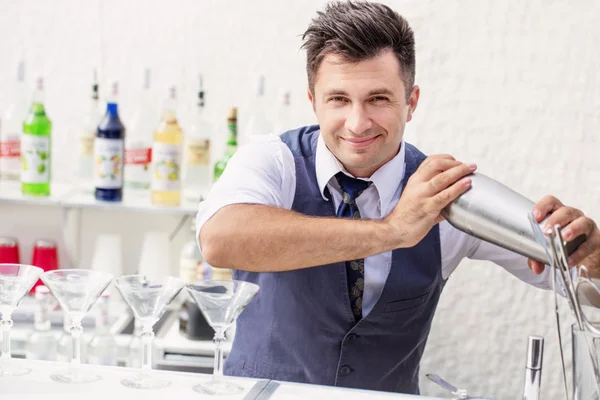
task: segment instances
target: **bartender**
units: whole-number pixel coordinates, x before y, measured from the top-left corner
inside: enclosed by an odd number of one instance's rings
[[[237,320],[235,342],[225,365],[225,373],[231,375],[417,394],[419,365],[428,336],[434,313],[447,278],[464,258],[493,261],[525,282],[541,288],[550,288],[550,272],[543,265],[456,230],[439,214],[443,208],[469,189],[476,164],[460,162],[449,155],[425,155],[403,139],[405,126],[413,117],[421,92],[415,84],[415,41],[412,29],[404,18],[385,5],[365,2],[335,2],[317,14],[302,37],[307,54],[308,96],[320,125],[302,127],[246,145],[236,153],[197,214],[198,239],[206,261],[214,267],[234,269],[233,278],[259,284],[259,293]],[[549,195],[538,201],[532,211],[540,222],[550,211],[549,225],[559,224],[567,242],[584,233],[588,240],[572,255],[571,264],[585,264],[596,277],[600,268],[600,233],[593,220]]]

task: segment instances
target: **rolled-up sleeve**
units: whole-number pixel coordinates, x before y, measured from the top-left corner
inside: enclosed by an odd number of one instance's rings
[[[277,135],[264,135],[239,148],[229,161],[225,170],[219,179],[212,187],[206,199],[200,203],[196,219],[196,236],[201,252],[202,250],[199,241],[199,233],[206,222],[220,209],[231,204],[262,204],[291,209],[295,185],[295,170],[293,157],[289,149]]]
[[[502,267],[511,274],[524,282],[532,285],[541,289],[552,289],[551,272],[553,269],[547,266],[541,274],[536,274],[529,268],[527,258],[514,252],[510,251],[488,242],[482,240],[476,239],[478,243],[472,250],[469,256],[470,259],[491,261]]]
[[[481,260],[490,261],[503,268],[508,272],[522,281],[542,289],[552,289],[552,281],[551,268],[545,268],[544,272],[537,275],[529,268],[526,257],[505,249],[496,245],[472,236],[453,227],[447,221],[443,221],[440,225],[440,232],[442,260],[442,271],[444,279],[447,279],[465,257],[474,260]]]

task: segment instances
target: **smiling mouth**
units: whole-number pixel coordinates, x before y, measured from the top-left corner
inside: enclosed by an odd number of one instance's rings
[[[379,135],[376,136],[368,138],[355,138],[351,139],[341,138],[341,139],[352,147],[359,148],[366,147],[373,143],[379,136]]]

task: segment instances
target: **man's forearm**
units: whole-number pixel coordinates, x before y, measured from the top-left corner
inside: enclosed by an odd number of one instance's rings
[[[206,222],[200,232],[200,241],[204,256],[209,264],[218,267],[260,272],[273,271],[285,271],[362,258],[393,249],[397,247],[391,231],[383,221],[373,220],[357,220],[307,216],[291,211],[264,205],[234,204],[221,209]]]

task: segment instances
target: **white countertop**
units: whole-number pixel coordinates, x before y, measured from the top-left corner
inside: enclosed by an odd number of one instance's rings
[[[11,361],[33,369],[29,374],[17,377],[0,377],[0,399],[5,400],[27,400],[37,398],[63,400],[82,400],[82,394],[85,400],[103,400],[127,398],[132,395],[137,395],[145,400],[185,399],[189,400],[213,397],[195,392],[192,388],[203,379],[209,379],[211,375],[166,371],[153,371],[159,376],[172,382],[169,387],[153,390],[146,390],[127,388],[119,382],[122,378],[136,375],[139,370],[130,368],[82,365],[83,368],[92,369],[103,377],[98,381],[85,384],[70,384],[55,382],[48,375],[57,370],[70,367],[68,363],[37,361],[15,359]],[[443,400],[437,398],[341,388],[282,382],[269,400],[300,399],[323,399],[332,400],[336,399],[353,400],[365,399],[430,400]],[[224,377],[246,388],[244,393],[233,396],[213,396],[223,400],[242,400],[258,380],[238,377]]]

